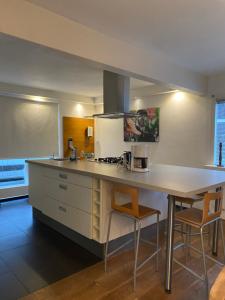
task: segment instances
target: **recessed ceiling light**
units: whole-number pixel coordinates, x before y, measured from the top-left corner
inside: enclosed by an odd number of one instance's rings
[[[176,101],[179,102],[183,100],[184,98],[184,93],[179,91],[175,92],[174,96],[173,96]]]
[[[31,96],[31,100],[39,102],[45,102],[46,101],[45,97],[39,96]]]

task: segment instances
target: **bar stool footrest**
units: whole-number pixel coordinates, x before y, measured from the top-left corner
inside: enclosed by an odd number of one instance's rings
[[[130,243],[134,241],[135,240],[131,239],[125,242],[117,248],[106,255],[107,258],[111,256],[126,246]]]
[[[201,276],[195,272],[191,269],[189,268],[185,265],[176,259],[175,258],[173,259],[175,263],[176,263],[182,267],[187,271],[191,273],[193,275],[199,279],[203,281],[205,281],[205,277],[203,276]]]
[[[221,266],[224,266],[225,264],[217,260],[206,254],[205,253],[205,257]],[[188,247],[200,254],[202,254],[202,252],[200,250],[193,246],[189,244],[188,246],[187,244]]]
[[[137,269],[137,271],[141,268],[149,261],[158,254],[161,250],[161,248],[160,248],[156,250],[152,255],[147,258],[141,263],[138,265],[136,271]]]

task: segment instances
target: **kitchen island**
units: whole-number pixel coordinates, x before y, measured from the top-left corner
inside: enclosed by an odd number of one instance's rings
[[[126,180],[126,176],[130,173],[121,166],[110,165],[103,163],[99,163],[87,161],[78,161],[74,162],[66,161],[43,160],[39,161],[29,161],[29,200],[34,209],[35,216],[39,218],[44,216],[48,217],[72,230],[71,234],[78,233],[72,239],[95,254],[101,257],[103,256],[103,245],[106,239],[108,219],[111,208],[111,189],[113,182],[125,183],[122,179]],[[166,217],[167,211],[167,194],[165,193],[150,191],[144,188],[140,188],[140,202],[145,205],[153,206],[161,211],[161,220]],[[115,240],[128,234],[133,231],[133,222],[116,215],[112,230],[110,240]],[[150,218],[143,223],[143,227],[150,225],[155,219]],[[144,174],[136,174],[141,176],[142,178]],[[66,228],[62,232],[64,235]],[[134,181],[131,185],[135,185]]]
[[[134,173],[127,170],[120,166],[116,166],[87,161],[80,161],[74,162],[66,161],[40,160],[38,161],[28,161],[29,165],[29,173],[30,185],[29,190],[30,202],[34,208],[36,215],[43,220],[43,215],[48,217],[85,237],[88,240],[93,240],[96,244],[91,246],[94,247],[105,242],[105,230],[107,226],[108,216],[110,209],[110,191],[112,183],[118,183],[131,185],[139,188],[141,192],[141,200],[156,208],[160,204],[162,212],[162,217],[165,217],[165,205],[167,205],[166,197],[168,193],[168,215],[167,238],[167,250],[166,271],[165,290],[171,291],[172,266],[173,248],[173,227],[175,200],[174,196],[187,197],[219,187],[225,184],[225,173],[213,170],[166,165],[152,165],[150,172],[144,173]],[[132,225],[121,220],[117,219],[112,230],[112,239],[124,236],[132,230]],[[152,194],[146,193],[150,190]],[[146,227],[149,223],[143,225]]]

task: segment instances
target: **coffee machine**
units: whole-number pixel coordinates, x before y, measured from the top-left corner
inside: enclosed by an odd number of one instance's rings
[[[132,145],[131,148],[131,171],[142,172],[148,172],[149,170],[149,163],[150,165],[149,156],[149,149],[148,145],[144,144],[145,145]]]

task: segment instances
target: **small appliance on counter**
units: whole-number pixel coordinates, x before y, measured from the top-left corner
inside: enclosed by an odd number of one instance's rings
[[[131,159],[132,155],[131,151],[125,151],[123,155],[123,166],[129,170],[131,170]]]
[[[148,145],[132,145],[131,148],[131,168],[130,166],[131,171],[142,172],[148,172],[149,170],[150,161],[149,156],[149,149]]]
[[[74,145],[73,143],[73,139],[72,138],[68,138],[68,148],[70,151],[70,160],[73,161],[77,160],[77,149]]]

